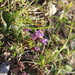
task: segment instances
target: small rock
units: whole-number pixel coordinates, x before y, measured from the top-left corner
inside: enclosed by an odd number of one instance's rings
[[[8,72],[10,67],[7,63],[3,62],[0,66],[0,75],[8,75]]]

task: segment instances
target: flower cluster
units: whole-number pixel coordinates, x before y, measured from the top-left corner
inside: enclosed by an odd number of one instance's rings
[[[45,39],[43,38],[44,34],[39,30],[35,31],[31,36],[33,41],[37,41],[36,40],[40,42],[45,45],[47,45],[48,39]],[[39,51],[40,49],[40,48],[36,46],[37,47],[32,47],[31,50]],[[30,29],[27,28],[23,30],[26,32],[30,30]]]
[[[35,40],[37,40],[43,44],[46,45],[48,44],[46,43],[48,40],[49,39],[44,39],[43,36],[45,35],[39,30],[37,31],[35,31],[35,33],[31,35],[32,37],[33,42]]]

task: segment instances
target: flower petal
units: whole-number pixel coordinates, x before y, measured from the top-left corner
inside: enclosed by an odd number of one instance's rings
[[[33,34],[30,36],[32,36],[32,40],[36,40],[37,38],[41,38],[45,35],[39,30],[37,31]]]
[[[44,39],[40,38],[39,40],[42,44],[47,45],[47,43],[45,43],[49,40],[48,39]]]

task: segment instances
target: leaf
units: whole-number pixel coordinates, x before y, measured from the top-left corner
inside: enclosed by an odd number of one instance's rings
[[[11,24],[12,16],[10,12],[4,11],[3,10],[2,16],[7,25],[7,28],[9,28]]]
[[[64,75],[65,72],[64,69],[59,69],[57,75]]]
[[[71,2],[70,3],[66,8],[65,12],[66,12],[70,9],[73,4],[73,1]]]
[[[69,6],[68,4],[68,9],[70,9],[73,4],[73,0],[72,2],[70,2]]]
[[[52,74],[56,74],[54,73],[58,70],[57,69],[55,64],[52,64],[51,68]]]
[[[0,2],[3,2],[3,0],[0,0]]]
[[[66,71],[70,71],[71,72],[73,70],[71,65],[65,65],[65,69]]]
[[[6,31],[7,27],[7,25],[3,18],[2,13],[3,15],[3,11],[0,12],[1,18],[1,31],[4,32]]]
[[[55,42],[56,40],[56,42],[60,41],[60,39],[58,35],[53,34],[52,36]]]
[[[0,46],[3,45],[2,41],[1,43],[0,41]]]

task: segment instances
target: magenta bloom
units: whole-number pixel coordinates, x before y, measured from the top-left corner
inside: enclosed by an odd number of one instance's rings
[[[25,29],[24,30],[24,31],[28,31],[31,30],[27,28]]]
[[[29,75],[31,74],[23,73],[21,74],[24,75]]]
[[[48,39],[45,39],[39,38],[39,40],[42,44],[47,45],[46,41],[47,43],[48,41]]]
[[[37,31],[33,34],[31,35],[32,37],[33,42],[35,40],[36,40],[40,41],[42,44],[47,45],[46,42],[48,42],[48,39],[43,39],[44,34],[39,30]],[[36,50],[37,50],[37,49],[36,48]]]
[[[32,50],[36,50],[37,51],[41,49],[38,47],[34,47],[30,49]]]
[[[37,40],[35,39],[40,38],[44,36],[44,34],[39,30],[37,31],[33,34],[30,36],[32,36],[32,40]]]

